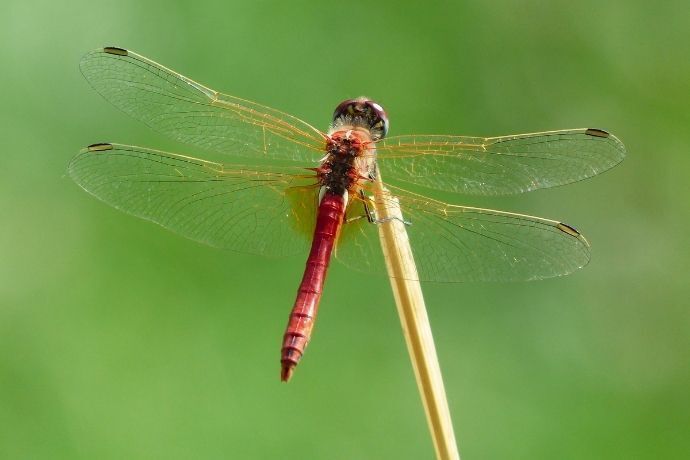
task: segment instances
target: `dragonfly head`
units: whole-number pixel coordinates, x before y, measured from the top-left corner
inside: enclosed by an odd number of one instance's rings
[[[377,141],[385,137],[388,131],[389,125],[388,118],[383,108],[377,103],[364,97],[360,97],[355,99],[349,99],[341,102],[334,111],[332,127],[336,127],[346,124],[363,127],[369,130],[373,141]]]

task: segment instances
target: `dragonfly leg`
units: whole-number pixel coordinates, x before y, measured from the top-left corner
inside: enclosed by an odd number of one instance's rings
[[[360,200],[362,201],[364,209],[364,214],[351,217],[347,217],[345,221],[346,224],[354,222],[361,219],[365,218],[371,223],[376,223],[375,213],[373,209],[370,204],[371,200],[370,198],[366,196],[363,190],[360,190],[359,193]]]
[[[365,211],[365,216],[370,223],[376,223],[376,218],[375,211],[371,205],[371,198],[366,196],[363,190],[360,189],[360,196],[362,200]]]
[[[391,218],[382,219],[378,219],[372,222],[375,224],[380,224],[395,220],[399,221],[400,222],[405,225],[410,226],[412,225],[412,222],[396,217],[389,217]]]
[[[366,217],[369,222],[375,224],[381,224],[393,220],[397,220],[402,223],[406,225],[412,225],[412,223],[403,219],[398,218],[394,217],[383,219],[377,219],[376,216],[375,211],[371,205],[372,199],[366,196],[363,190],[360,190],[360,196],[362,200],[365,210],[366,216],[360,216],[357,218]]]

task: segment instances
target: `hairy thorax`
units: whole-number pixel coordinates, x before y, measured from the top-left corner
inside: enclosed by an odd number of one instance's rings
[[[317,170],[319,181],[322,187],[332,193],[341,195],[345,193],[352,194],[358,193],[363,182],[374,180],[376,176],[375,145],[367,129],[356,127],[346,129],[341,127],[329,134],[326,147],[327,153]]]

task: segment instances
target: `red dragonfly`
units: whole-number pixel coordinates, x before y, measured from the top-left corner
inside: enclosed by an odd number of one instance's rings
[[[382,171],[387,187],[400,204],[421,281],[530,280],[564,275],[588,264],[589,242],[573,227],[559,221],[501,211],[449,204],[398,188],[395,184],[408,184],[436,190],[479,195],[511,194],[575,182],[609,169],[623,160],[626,149],[616,137],[600,129],[576,129],[493,137],[473,137],[442,135],[388,135],[389,121],[381,105],[365,98],[351,99],[338,104],[327,132],[288,114],[244,99],[219,93],[131,51],[110,46],[88,53],[80,63],[82,74],[102,96],[124,112],[178,141],[232,158],[229,164],[134,146],[111,143],[96,143],[82,150],[69,164],[69,175],[86,191],[120,210],[151,221],[191,239],[216,247],[269,256],[283,256],[310,251],[281,348],[281,380],[289,380],[310,338],[331,255],[357,270],[384,273],[377,227],[386,223],[378,219],[372,203],[373,183]]]

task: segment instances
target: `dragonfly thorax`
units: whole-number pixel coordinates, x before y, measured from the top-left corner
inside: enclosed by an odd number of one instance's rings
[[[333,193],[342,194],[347,191],[356,192],[360,181],[372,180],[375,176],[375,158],[372,140],[367,131],[362,129],[347,129],[331,133],[328,138],[326,148],[327,153],[317,171],[319,182]]]

